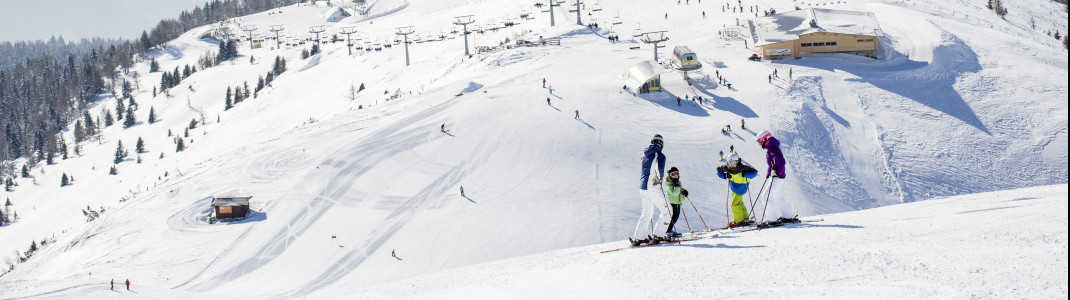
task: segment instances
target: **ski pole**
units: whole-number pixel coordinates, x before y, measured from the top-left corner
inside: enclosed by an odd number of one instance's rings
[[[731,188],[730,186],[731,182],[729,181],[727,182],[726,183],[726,218],[730,223],[732,219],[729,214],[730,212],[730,208],[729,204],[731,200]]]
[[[754,204],[754,197],[752,193],[749,193],[750,190],[751,192],[750,186],[750,182],[749,179],[747,184],[748,186],[747,190],[748,192],[747,194],[750,200],[749,201],[751,208],[753,208]],[[754,216],[751,215],[748,215],[748,219],[749,219]]]
[[[689,222],[686,216],[686,212],[682,209],[680,211],[683,216],[685,220],[685,224],[686,224],[688,228],[688,232],[692,232],[692,230],[690,226]]]
[[[775,179],[775,177],[770,177],[769,181],[769,185],[770,189],[767,194],[766,192],[767,198],[763,209],[762,218],[762,222],[764,222],[764,218],[766,214],[767,208],[768,208],[769,198],[772,192],[772,188],[773,182]]]
[[[700,213],[689,198],[690,197],[685,197],[691,205],[698,215],[703,224],[707,231],[709,230],[709,228],[704,221],[704,220]]]
[[[762,185],[758,193],[755,197],[755,201],[752,205],[751,210],[751,215],[753,219],[757,220],[758,219],[754,217],[755,207],[757,203],[757,201],[760,201],[760,197],[763,190],[766,185],[767,181],[768,183],[770,179],[768,176],[765,181],[763,181]]]

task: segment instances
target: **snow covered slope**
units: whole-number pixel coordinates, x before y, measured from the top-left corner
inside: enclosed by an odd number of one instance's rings
[[[369,1],[368,14],[326,23],[323,16],[331,7],[302,4],[235,19],[222,26],[267,28],[282,23],[284,42],[310,38],[309,26],[325,26],[325,41],[343,27],[356,26],[359,50],[350,56],[343,42],[324,44],[322,53],[301,60],[308,45],[275,47],[272,40],[257,50],[241,45],[239,58],[194,73],[166,95],[152,97],[151,87],[161,76],[140,64],[139,120],[145,120],[151,107],[163,121],[124,129],[106,127],[99,142],[82,143],[82,156],[35,169],[12,191],[0,195],[11,199],[20,219],[0,229],[0,253],[24,252],[33,240],[49,243],[0,279],[3,297],[40,296],[99,288],[110,278],[125,278],[165,296],[237,295],[275,298],[323,295],[491,261],[625,240],[639,214],[638,180],[640,153],[654,133],[665,135],[668,164],[682,169],[682,181],[708,223],[724,224],[725,183],[714,176],[718,153],[732,148],[763,171],[762,152],[753,141],[755,132],[768,129],[784,142],[794,208],[802,216],[841,212],[967,193],[1067,182],[1067,51],[1019,17],[999,18],[976,3],[936,1],[861,1],[831,8],[875,11],[885,33],[881,61],[846,55],[811,55],[799,60],[752,62],[742,39],[720,40],[715,31],[748,14],[721,13],[718,3],[686,4],[620,1],[582,8],[602,26],[597,30],[574,25],[575,15],[556,7],[556,27],[548,26],[548,15],[529,5],[502,1],[379,1]],[[669,46],[686,45],[697,52],[706,69],[691,74],[691,86],[676,72],[661,76],[667,92],[634,96],[621,88],[626,67],[651,58],[653,50],[630,37],[632,31],[669,30]],[[199,37],[218,29],[218,25],[193,29],[155,54],[165,71],[191,64],[217,44]],[[253,217],[237,222],[206,224],[209,196],[253,195]],[[277,56],[287,60],[287,70],[254,98],[224,111],[224,91],[265,76]],[[1036,0],[1010,10],[1036,14],[1039,26],[1066,26],[1066,17],[1054,3]],[[140,136],[150,151],[118,164],[119,175],[106,175],[119,140],[130,150]],[[472,57],[464,57],[464,37],[454,34],[453,17],[474,14],[478,23],[469,26]],[[541,37],[561,37],[561,45],[475,51]],[[395,32],[402,26],[413,26],[408,64]],[[749,125],[725,137],[718,129],[742,119]],[[106,207],[99,219],[86,223],[81,209]],[[755,1],[761,8],[792,9],[779,1]],[[95,117],[115,103],[107,98],[91,109]],[[74,186],[58,187],[62,172],[75,176]],[[189,148],[175,153],[175,135],[180,135]],[[707,98],[702,104],[675,99],[697,95]],[[726,77],[733,88],[717,84],[716,73]],[[770,84],[765,77],[775,69],[781,76]],[[621,43],[608,43],[606,35],[621,35]],[[382,260],[395,250],[403,261]],[[184,134],[192,119],[202,124]],[[624,24],[609,26],[618,13]],[[352,98],[351,88],[368,87]],[[491,30],[508,21],[520,24]],[[542,87],[543,77],[555,92]],[[534,20],[518,18],[527,11]]]
[[[668,299],[783,298],[883,299],[924,298],[1065,298],[1067,294],[1067,184],[960,196],[854,212],[820,216],[823,221],[794,224],[776,228],[724,235],[696,241],[599,254],[605,250],[625,246],[626,241],[549,252],[461,268],[360,289],[351,288],[356,284],[342,284],[308,298],[344,298],[354,294],[363,299],[556,299],[560,298],[611,299],[664,298]],[[391,263],[408,264],[408,259]]]

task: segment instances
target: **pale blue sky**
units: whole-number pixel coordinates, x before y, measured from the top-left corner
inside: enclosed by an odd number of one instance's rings
[[[139,37],[142,31],[148,31],[161,20],[167,18],[177,18],[182,10],[192,10],[195,6],[204,4],[207,0],[0,0],[0,41],[33,40],[46,40],[53,36],[62,36],[68,41],[96,37],[133,39]]]

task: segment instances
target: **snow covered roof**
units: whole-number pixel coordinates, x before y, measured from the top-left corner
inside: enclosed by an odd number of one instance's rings
[[[212,206],[236,206],[249,205],[249,201],[253,196],[247,196],[245,197],[213,197]]]
[[[337,22],[347,17],[351,17],[351,14],[342,8],[337,7],[327,11],[324,15],[324,20],[327,22]]]
[[[756,30],[758,37],[758,45],[763,45],[798,39],[800,35],[818,32],[874,36],[882,37],[883,33],[874,13],[869,12],[811,8],[781,13],[755,19]]]
[[[632,66],[627,69],[624,75],[625,76],[624,81],[630,91],[638,92],[638,89],[650,79],[660,74],[668,72],[665,68],[655,62],[650,60],[646,60]]]

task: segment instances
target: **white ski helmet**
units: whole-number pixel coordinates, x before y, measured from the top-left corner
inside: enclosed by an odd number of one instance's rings
[[[740,164],[741,163],[741,159],[736,153],[732,153],[728,158],[726,163],[730,166],[736,166]]]
[[[758,132],[756,141],[757,141],[760,143],[764,144],[764,141],[770,137],[772,137],[771,133],[767,131],[763,131],[759,133]]]

